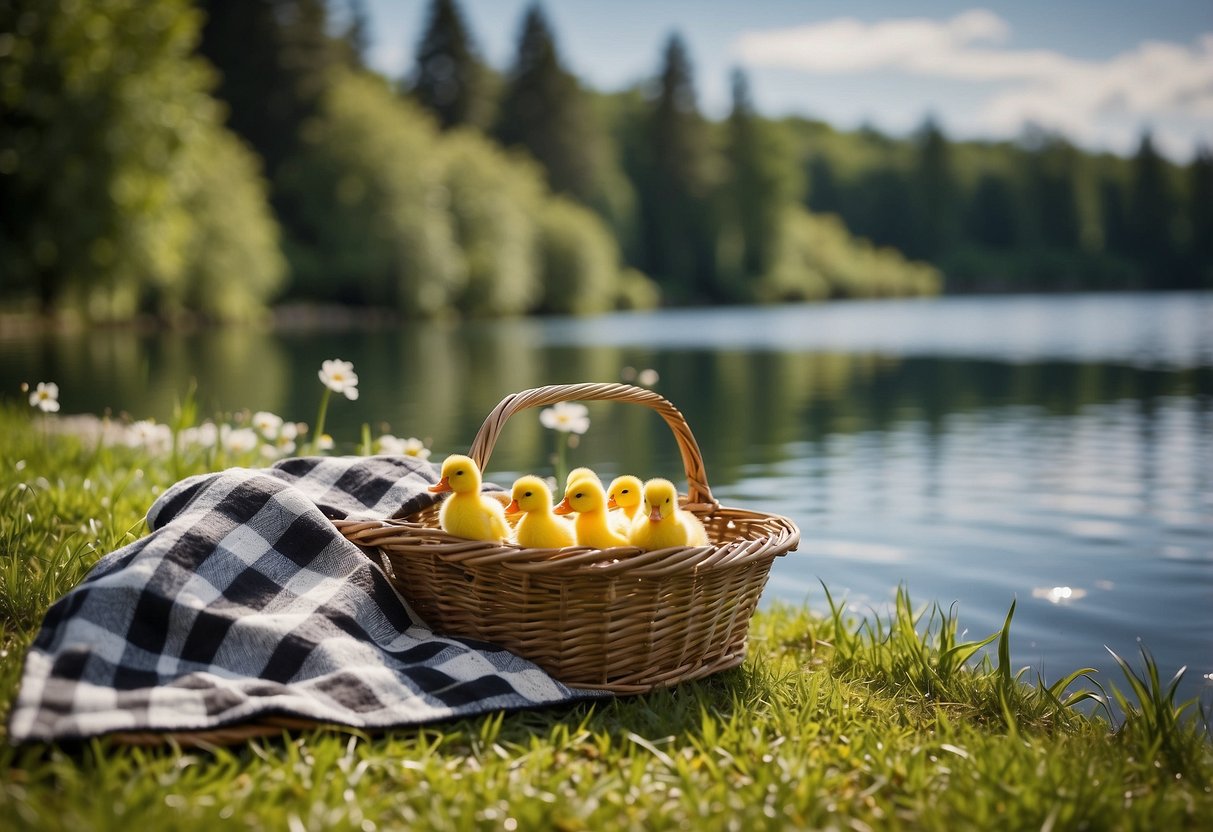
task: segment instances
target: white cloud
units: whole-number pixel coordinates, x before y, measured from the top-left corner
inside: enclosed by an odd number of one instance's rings
[[[977,116],[977,127],[1000,135],[1013,134],[1029,121],[1062,130],[1078,140],[1098,143],[1111,120],[1145,123],[1180,118],[1208,137],[1213,136],[1213,34],[1202,34],[1192,46],[1147,40],[1135,48],[1104,60],[1080,60],[1055,51],[1018,49],[1002,46],[1010,34],[1010,25],[991,11],[974,9],[944,21],[916,18],[864,23],[848,17],[792,28],[744,33],[733,43],[734,54],[748,66],[787,68],[817,74],[899,72],[922,77],[970,81],[991,86]]]

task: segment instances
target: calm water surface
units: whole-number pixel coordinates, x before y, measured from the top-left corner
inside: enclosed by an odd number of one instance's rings
[[[63,338],[0,340],[0,389],[13,391],[22,380],[57,380],[65,412],[118,412],[165,418],[190,377],[197,379],[204,413],[264,408],[310,423],[321,391],[315,374],[323,358],[352,359],[362,381],[359,402],[335,401],[328,420],[336,439],[352,447],[362,424],[429,439],[437,457],[468,448],[483,418],[506,393],[543,384],[619,378],[623,367],[654,368],[661,374],[656,389],[682,409],[702,448],[714,493],[723,504],[789,514],[804,531],[801,550],[776,562],[764,597],[825,607],[821,581],[860,615],[885,610],[901,584],[917,603],[956,604],[962,626],[973,639],[997,631],[1013,599],[1018,602],[1011,644],[1016,661],[1053,679],[1081,666],[1097,667],[1102,678],[1121,682],[1105,646],[1129,657],[1146,645],[1168,675],[1187,664],[1183,693],[1213,703],[1213,294],[991,298],[842,303],[769,309],[677,311],[597,318],[413,326],[395,332],[278,334],[231,332],[149,336],[115,332]],[[612,473],[680,476],[677,448],[660,419],[636,405],[594,403],[591,429],[570,460]],[[489,477],[506,483],[520,471],[547,471],[552,439],[527,413],[508,425],[489,464]]]

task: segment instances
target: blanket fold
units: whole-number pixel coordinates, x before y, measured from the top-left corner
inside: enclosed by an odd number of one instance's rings
[[[10,742],[80,739],[113,732],[201,731],[284,716],[374,730],[498,710],[565,702],[592,695],[563,686],[529,662],[489,644],[432,634],[399,596],[378,565],[338,533],[328,518],[390,515],[402,506],[407,514],[430,503],[426,487],[437,478],[433,465],[408,457],[293,458],[266,469],[237,469],[185,479],[165,492],[148,511],[149,535],[102,558],[79,585],[50,608],[28,655],[8,726]]]

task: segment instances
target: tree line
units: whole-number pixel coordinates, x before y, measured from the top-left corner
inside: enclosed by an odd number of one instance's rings
[[[795,119],[808,187],[803,197],[810,210],[838,215],[856,233],[937,265],[945,272],[948,291],[1213,288],[1213,152],[1201,147],[1187,166],[1177,166],[1161,156],[1147,130],[1132,158],[1082,152],[1063,136],[1030,126],[1016,142],[950,142],[930,118],[911,140],[894,141],[869,130],[843,136],[824,124]]]
[[[403,316],[587,313],[668,303],[728,303],[929,293],[947,288],[1121,285],[1208,285],[1207,216],[1183,207],[1209,189],[1208,153],[1192,162],[1190,184],[1155,153],[1150,163],[1091,157],[1056,139],[1037,147],[953,144],[933,127],[914,141],[841,133],[808,120],[769,120],[756,114],[745,74],[734,73],[731,114],[714,122],[699,111],[690,52],[678,34],[669,37],[649,83],[609,95],[588,89],[568,70],[542,6],[532,6],[521,21],[515,56],[504,73],[487,66],[456,0],[430,0],[414,65],[402,79],[383,78],[365,64],[370,21],[360,0],[98,0],[65,11],[36,0],[7,0],[0,10],[0,149],[0,303],[97,319],[195,314],[224,319],[255,317],[271,302],[295,300],[378,307]],[[1118,237],[1103,226],[1119,222],[1132,231]],[[1172,205],[1169,215],[1137,205]]]

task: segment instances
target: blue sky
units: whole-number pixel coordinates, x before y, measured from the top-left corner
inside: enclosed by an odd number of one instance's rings
[[[694,64],[701,108],[715,118],[728,111],[729,73],[734,66],[746,69],[758,108],[769,115],[797,114],[824,119],[844,129],[867,123],[895,134],[910,132],[930,112],[957,138],[1001,138],[1017,136],[1027,120],[1060,130],[1085,147],[1130,154],[1147,125],[1163,150],[1176,159],[1188,159],[1198,142],[1213,145],[1213,1],[1027,0],[1018,3],[928,2],[840,2],[836,0],[671,0],[548,0],[543,6],[555,28],[564,63],[590,84],[604,90],[617,89],[655,76],[664,42],[676,30],[686,39]],[[425,22],[429,0],[367,0],[373,31],[371,63],[393,78],[411,71],[414,51]],[[511,63],[522,16],[531,0],[462,0],[461,5],[483,57],[500,70]]]

